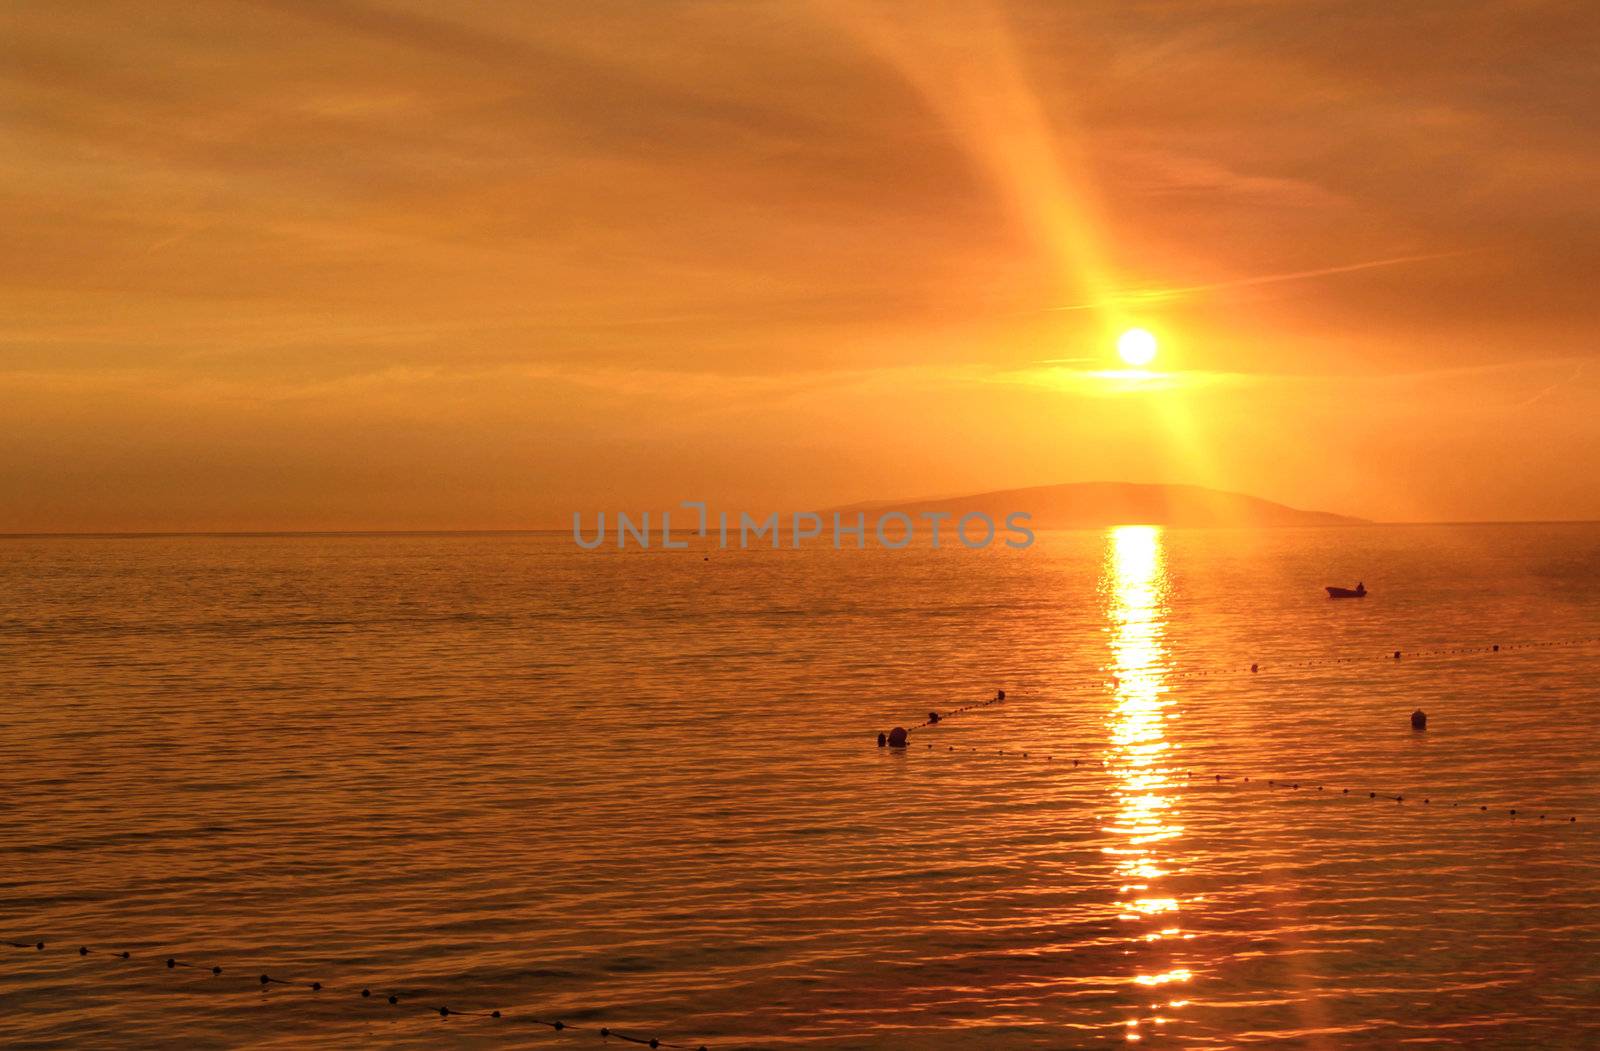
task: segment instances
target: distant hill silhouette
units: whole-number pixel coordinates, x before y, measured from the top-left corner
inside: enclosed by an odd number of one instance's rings
[[[1004,490],[936,499],[874,501],[826,509],[832,511],[901,511],[915,516],[921,512],[946,511],[955,516],[982,511],[1001,524],[1007,514],[1018,511],[1031,513],[1030,527],[1037,529],[1099,528],[1118,524],[1154,524],[1181,527],[1348,525],[1363,524],[1368,520],[1326,512],[1301,510],[1248,495],[1214,490],[1198,486],[1120,483],[1071,483]]]

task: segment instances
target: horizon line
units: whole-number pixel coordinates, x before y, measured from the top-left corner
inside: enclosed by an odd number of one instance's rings
[[[377,536],[482,536],[531,535],[569,532],[568,527],[516,527],[512,528],[448,528],[282,529],[196,530],[104,530],[0,532],[0,540],[53,539],[118,539]],[[1172,525],[1156,522],[1131,522],[1057,528],[1034,527],[1039,533],[1093,531],[1130,525],[1151,525],[1172,529],[1262,529],[1327,528],[1346,529],[1373,526],[1478,526],[1501,525],[1573,525],[1600,524],[1600,518],[1557,519],[1463,519],[1441,520],[1359,520],[1342,523],[1300,523],[1280,525]]]

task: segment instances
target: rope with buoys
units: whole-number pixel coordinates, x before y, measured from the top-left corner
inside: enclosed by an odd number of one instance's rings
[[[461,1017],[480,1018],[503,1022],[509,1025],[521,1022],[563,1033],[592,1033],[604,1039],[615,1039],[652,1048],[681,1049],[685,1051],[709,1051],[704,1044],[669,1043],[656,1037],[641,1037],[603,1026],[598,1027],[573,1025],[560,1020],[548,1020],[531,1016],[514,1015],[500,1010],[464,1010],[391,993],[381,997],[373,993],[369,985],[358,990],[360,1000],[371,1000],[376,996],[390,1007],[419,1010],[442,1018]],[[260,971],[254,979],[247,979],[249,988],[265,989],[274,985],[305,989],[313,993],[341,991],[325,986],[321,981],[281,977]],[[183,969],[204,972],[214,979],[223,977],[225,971],[221,966],[195,964],[170,956],[164,958],[164,969],[168,971]],[[134,960],[133,954],[125,950],[109,950],[80,945],[71,954],[80,957],[100,955],[123,961]],[[49,946],[44,940],[31,941],[3,940],[0,945],[43,953]],[[227,972],[249,974],[249,970]],[[349,995],[353,989],[344,989]]]
[[[1600,636],[1575,639],[1449,647],[1413,650],[1395,649],[1378,654],[1366,652],[1357,655],[1278,661],[1256,661],[1205,668],[1165,668],[1160,671],[1161,677],[1168,680],[1257,676],[1291,668],[1319,668],[1366,662],[1392,663],[1396,661],[1448,657],[1486,656],[1499,653],[1574,647],[1588,645],[1600,645]],[[938,725],[953,716],[988,707],[1006,700],[1005,690],[998,690],[996,697],[944,712],[930,711],[927,718],[911,727],[917,729]],[[1112,675],[1109,679],[1085,680],[1065,686],[1062,692],[1089,692],[1101,690],[1120,681],[1118,676]],[[880,743],[889,744],[886,734],[879,732]]]
[[[930,711],[927,718],[913,728],[920,728],[932,725],[937,725],[943,721],[970,711],[982,709],[1005,701],[1007,693],[1003,690],[997,690],[995,697],[981,702],[977,702],[944,712]]]
[[[1268,789],[1301,790],[1317,793],[1327,792],[1329,797],[1333,796],[1332,789],[1337,788],[1339,798],[1352,797],[1352,788],[1305,780],[1295,780],[1278,777],[1264,778],[1245,775],[1209,774],[1185,770],[1187,780],[1198,778],[1207,783],[1220,784],[1232,782],[1259,785],[1264,782]],[[1526,818],[1541,821],[1549,820],[1549,807],[1543,810],[1523,808],[1492,807],[1486,804],[1466,803],[1464,808],[1479,813],[1488,813],[1513,819]],[[1422,795],[1421,804],[1430,807],[1437,803],[1440,809],[1455,809],[1463,807],[1462,801],[1439,796],[1435,792]],[[1405,793],[1392,793],[1369,789],[1364,794],[1370,800],[1391,800],[1398,804],[1406,803]],[[1558,815],[1554,824],[1577,824],[1576,815],[1567,814],[1564,818]],[[1353,798],[1360,798],[1363,793],[1358,789],[1353,793]]]
[[[1483,656],[1502,653],[1595,645],[1600,645],[1600,636],[1558,640],[1450,646],[1408,650],[1402,647],[1384,650],[1380,653],[1366,651],[1344,655],[1291,660],[1259,659],[1246,664],[1242,662],[1206,668],[1175,669],[1163,672],[1164,677],[1173,679],[1208,678],[1257,675],[1292,668],[1316,668],[1369,662],[1386,663],[1405,660]]]
[[[1264,785],[1270,789],[1307,790],[1310,794],[1326,792],[1329,798],[1333,796],[1391,800],[1401,804],[1407,802],[1405,794],[1368,788],[1355,789],[1308,778],[1292,779],[1276,775],[1269,777],[1195,770],[1184,768],[1160,771],[1184,779],[1161,787],[1175,788],[1193,786],[1197,783],[1214,784]],[[1527,818],[1539,821],[1549,821],[1552,808],[1511,808],[1457,800],[1431,792],[1421,795],[1422,805],[1437,809],[1462,809],[1505,816],[1512,819]],[[947,746],[942,751],[928,743],[923,750],[941,754],[965,755],[1057,764],[1057,755],[1036,750],[961,748]],[[1059,764],[1070,763],[1071,768],[1110,771],[1113,767],[1102,759],[1085,759],[1064,757]],[[1574,814],[1560,814],[1551,824],[1576,824],[1579,820]],[[908,754],[915,754],[917,750],[908,748]]]

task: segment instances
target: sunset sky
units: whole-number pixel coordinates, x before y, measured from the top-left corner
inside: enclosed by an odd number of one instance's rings
[[[0,531],[562,526],[575,509],[651,509],[691,498],[754,511],[1094,479],[1199,483],[1317,509],[1396,520],[1600,518],[1600,291],[1600,7],[1585,2],[900,4],[862,3],[302,3],[6,5],[0,16]],[[1155,332],[1161,351],[1146,377],[1117,373],[1116,335],[1132,325]]]

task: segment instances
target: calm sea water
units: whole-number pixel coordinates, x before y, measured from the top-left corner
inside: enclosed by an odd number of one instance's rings
[[[213,537],[0,540],[0,938],[51,943],[47,952],[0,948],[0,1041],[14,1047],[594,1047],[597,1026],[708,1047],[1047,1048],[1114,1045],[1355,1047],[1600,1045],[1600,645],[1508,647],[1600,636],[1600,526],[1549,526],[1046,533],[1032,550],[579,552],[566,535]],[[1009,699],[912,732],[909,750],[878,749],[876,732],[994,695]],[[388,1007],[390,991],[417,1005],[506,1012],[500,1021]],[[1321,586],[1364,579],[1363,601],[1329,602]],[[257,983],[258,972],[324,982],[323,991]],[[226,968],[222,976],[159,966],[167,956]],[[79,944],[133,952],[130,962],[70,951]],[[588,1027],[558,1034],[526,1023],[529,1015]],[[1409,655],[1499,642],[1501,653]]]

